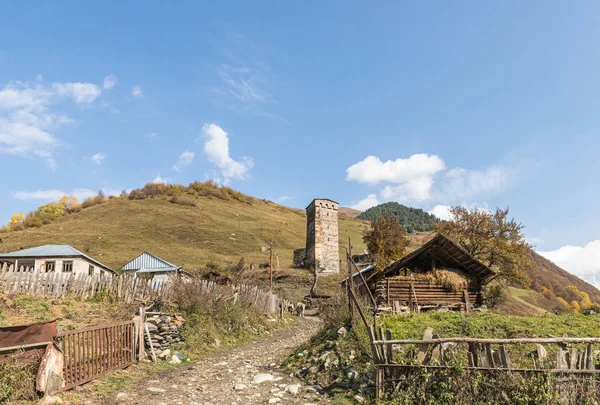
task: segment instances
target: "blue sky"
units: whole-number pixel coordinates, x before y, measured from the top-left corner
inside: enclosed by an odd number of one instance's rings
[[[330,197],[347,206],[362,207],[391,200],[443,214],[445,206],[459,204],[491,208],[509,206],[513,215],[526,225],[526,236],[545,254],[571,271],[591,279],[600,261],[600,192],[595,180],[600,172],[600,73],[600,5],[596,2],[435,2],[424,4],[393,2],[163,2],[104,2],[97,4],[50,2],[0,3],[0,113],[0,157],[3,167],[0,219],[4,222],[15,212],[26,212],[64,192],[84,197],[101,189],[113,194],[154,180],[183,183],[214,178],[248,194],[303,208],[314,197]]]

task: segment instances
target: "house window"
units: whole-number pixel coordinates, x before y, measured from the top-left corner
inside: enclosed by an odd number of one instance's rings
[[[71,273],[73,270],[73,262],[71,261],[63,261],[63,266],[62,270],[63,272],[67,272]]]
[[[55,270],[55,261],[46,261],[45,264],[45,272],[54,272]]]
[[[94,267],[93,265],[89,265],[88,275],[91,276],[93,276],[94,272]]]

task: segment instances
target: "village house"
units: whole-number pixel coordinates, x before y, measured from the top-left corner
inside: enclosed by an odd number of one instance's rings
[[[0,265],[5,263],[10,266],[14,266],[14,271],[20,271],[22,267],[26,271],[44,273],[53,273],[57,272],[70,273],[76,276],[83,275],[94,276],[112,276],[116,274],[114,270],[69,245],[44,245],[41,246],[0,254]]]
[[[150,278],[155,282],[161,283],[171,281],[173,277],[179,277],[190,278],[192,274],[182,269],[182,266],[177,266],[170,263],[147,252],[144,252],[133,259],[121,268],[122,272],[129,272],[134,273],[136,277],[146,277]]]
[[[418,249],[410,253],[379,271],[374,266],[370,266],[354,274],[351,279],[361,295],[367,298],[370,290],[380,310],[397,312],[436,309],[455,309],[468,310],[484,304],[483,286],[495,275],[492,270],[469,254],[457,244],[443,235],[439,234]],[[344,288],[348,279],[341,281]],[[369,292],[364,285],[363,280],[365,278]]]

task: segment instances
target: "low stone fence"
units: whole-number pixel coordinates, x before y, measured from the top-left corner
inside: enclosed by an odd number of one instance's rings
[[[182,329],[185,322],[183,318],[177,315],[171,315],[155,313],[146,313],[145,326],[149,332],[149,336],[145,335],[145,345],[148,351],[154,350],[155,354],[160,357],[160,353],[171,348],[172,345],[181,344],[183,343],[183,336]]]

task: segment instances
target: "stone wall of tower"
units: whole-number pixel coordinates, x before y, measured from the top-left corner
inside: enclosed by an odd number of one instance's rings
[[[306,208],[307,217],[306,262],[309,268],[313,268],[316,260],[323,272],[339,272],[339,254],[338,203],[325,199],[316,199]]]

